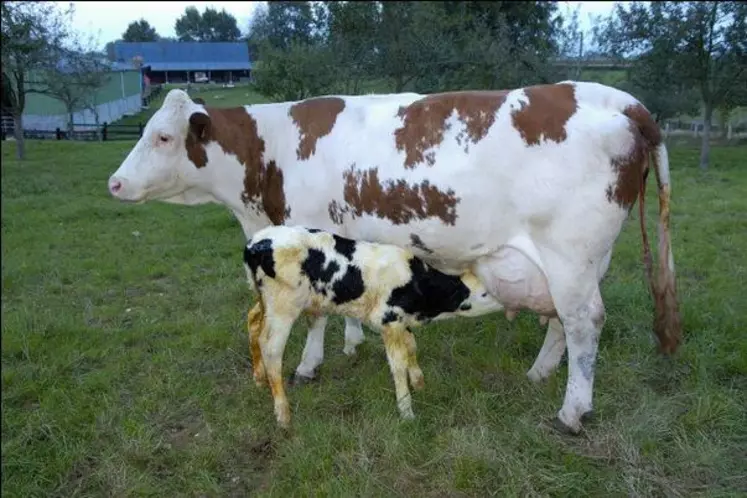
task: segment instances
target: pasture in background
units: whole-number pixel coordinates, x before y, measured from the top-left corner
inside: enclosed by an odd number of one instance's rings
[[[245,318],[251,299],[240,259],[245,241],[238,223],[225,208],[213,205],[190,207],[153,203],[129,206],[110,199],[106,179],[130,150],[134,142],[29,141],[27,161],[16,162],[13,142],[2,143],[2,487],[4,496],[140,495],[155,494],[226,496],[499,495],[633,496],[711,494],[731,496],[747,489],[744,461],[747,444],[747,343],[744,339],[747,229],[746,146],[715,148],[710,171],[698,171],[698,148],[670,147],[673,188],[672,233],[686,342],[670,361],[656,354],[651,331],[652,305],[644,278],[636,206],[621,236],[602,286],[608,318],[601,337],[594,401],[597,419],[581,437],[564,437],[546,426],[563,396],[566,364],[543,385],[533,385],[525,376],[545,337],[535,315],[522,312],[513,324],[501,314],[432,324],[417,331],[420,364],[425,374],[425,390],[414,393],[415,422],[401,422],[394,406],[391,379],[380,337],[369,331],[355,361],[342,354],[342,318],[332,318],[319,383],[292,388],[293,429],[288,435],[276,429],[269,390],[256,388],[251,378]],[[286,350],[284,375],[288,378],[299,359],[307,330],[299,320]],[[648,220],[656,219],[656,188],[648,188]],[[210,103],[210,92],[198,94]]]

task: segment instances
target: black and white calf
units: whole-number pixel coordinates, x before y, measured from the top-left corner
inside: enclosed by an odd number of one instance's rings
[[[407,378],[415,389],[423,388],[423,375],[416,358],[416,343],[410,328],[432,321],[457,316],[475,316],[503,309],[470,271],[457,276],[444,274],[427,265],[408,250],[395,246],[351,240],[324,231],[296,226],[271,226],[256,232],[244,249],[244,261],[258,296],[257,303],[247,316],[255,382],[260,385],[269,380],[278,424],[285,427],[290,423],[290,412],[282,380],[282,356],[292,326],[301,313],[306,312],[316,315],[333,313],[360,319],[381,332],[394,382],[399,411],[403,418],[414,418]]]

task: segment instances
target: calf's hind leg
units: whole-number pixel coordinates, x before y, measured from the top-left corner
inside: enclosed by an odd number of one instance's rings
[[[286,317],[270,314],[264,321],[265,325],[259,336],[259,343],[268,381],[270,385],[271,392],[274,402],[274,410],[278,424],[286,429],[290,423],[290,410],[283,383],[282,374],[282,358],[289,334],[297,316],[291,317]]]
[[[408,385],[408,380],[410,353],[407,336],[408,332],[404,326],[400,324],[389,324],[384,326],[381,333],[384,343],[388,361],[394,382],[398,408],[402,418],[407,419],[411,419],[415,417],[412,409],[411,397]]]
[[[410,384],[414,389],[419,390],[424,387],[424,379],[422,371],[418,363],[416,353],[416,341],[413,333],[408,328],[405,333],[405,343],[408,355],[407,358],[407,370]]]
[[[247,317],[247,324],[249,337],[250,353],[252,364],[254,382],[259,386],[264,385],[266,378],[265,368],[261,353],[259,342],[259,336],[264,327],[264,314],[261,303],[257,302],[253,308],[249,310]]]

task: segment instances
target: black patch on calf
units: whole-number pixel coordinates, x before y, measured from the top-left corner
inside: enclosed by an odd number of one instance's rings
[[[327,264],[325,255],[322,251],[315,249],[309,249],[307,257],[302,264],[301,269],[304,274],[308,277],[315,289],[321,292],[325,285],[330,283],[334,275],[340,268],[339,264],[335,261],[331,261]]]
[[[333,234],[335,242],[335,251],[346,257],[347,261],[352,261],[352,257],[356,249],[356,242],[353,240],[338,236]]]
[[[454,312],[459,309],[460,305],[469,297],[470,292],[459,276],[447,275],[426,265],[418,258],[412,258],[409,263],[412,276],[408,283],[393,290],[387,302],[388,306],[397,306],[403,309],[406,313],[414,315],[418,320],[426,322],[443,313]]]
[[[244,250],[244,262],[250,269],[253,274],[256,274],[257,268],[261,267],[268,277],[276,278],[274,256],[271,239],[263,239],[247,245]]]
[[[356,265],[348,265],[347,270],[341,279],[337,280],[333,285],[333,290],[335,294],[333,302],[338,305],[358,299],[363,295],[365,288],[361,271]]]
[[[385,325],[389,323],[394,322],[398,320],[398,316],[395,312],[390,310],[386,312],[382,319],[382,325]]]
[[[410,237],[411,241],[411,245],[415,248],[419,249],[427,253],[432,254],[434,251],[427,247],[419,236],[415,234],[411,234]]]

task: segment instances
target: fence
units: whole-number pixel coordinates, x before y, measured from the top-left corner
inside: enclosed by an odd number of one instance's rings
[[[141,122],[136,125],[112,125],[105,122],[103,125],[91,124],[73,124],[74,131],[71,133],[67,130],[63,130],[59,128],[52,130],[42,130],[24,129],[23,134],[25,139],[33,139],[69,140],[84,141],[102,141],[133,140],[142,137],[144,125]],[[7,137],[13,135],[12,122],[9,130],[5,122],[3,122],[2,133],[2,140],[6,140]]]

